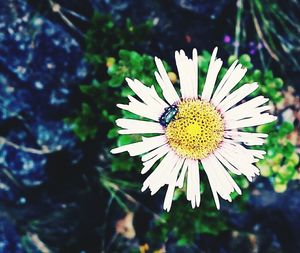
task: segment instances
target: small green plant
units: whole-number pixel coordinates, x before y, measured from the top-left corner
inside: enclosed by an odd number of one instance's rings
[[[65,120],[72,126],[73,130],[82,142],[94,138],[98,135],[106,137],[108,131],[111,129],[108,135],[109,139],[113,137],[116,131],[111,123],[116,119],[116,115],[119,116],[115,104],[116,98],[125,97],[129,89],[120,87],[124,82],[125,76],[133,76],[135,70],[138,75],[145,73],[145,81],[149,81],[146,76],[147,69],[151,70],[154,65],[152,58],[145,56],[141,57],[138,53],[126,51],[134,48],[138,48],[145,44],[150,34],[153,24],[150,20],[136,27],[128,18],[125,24],[119,25],[115,23],[110,15],[106,15],[95,12],[91,21],[91,25],[85,36],[85,58],[92,67],[94,79],[90,83],[80,85],[80,89],[84,96],[81,106],[77,110],[74,115]],[[150,67],[143,69],[143,64]],[[142,70],[137,71],[138,65]],[[115,64],[115,57],[119,59]]]
[[[279,125],[271,124],[267,124],[263,126],[257,128],[258,132],[267,133],[269,136],[266,143],[264,147],[267,153],[265,159],[258,161],[258,167],[260,168],[262,176],[270,178],[271,181],[274,187],[274,190],[278,192],[282,192],[286,190],[288,182],[292,180],[298,178],[299,174],[296,168],[299,163],[299,155],[297,154],[295,146],[290,142],[288,138],[289,134],[293,132],[294,128],[294,125],[288,122],[284,122]]]
[[[103,66],[106,64],[108,57],[114,57],[118,56],[119,50],[124,49],[131,50],[136,49],[147,43],[153,25],[153,21],[148,21],[142,24],[135,26],[130,19],[126,20],[125,24],[117,25],[113,20],[111,15],[106,15],[95,12],[92,18],[90,28],[87,32],[85,38],[85,49],[86,53],[85,55],[87,60],[94,68],[98,73],[102,73]]]
[[[148,86],[157,84],[154,75],[156,68],[153,57],[130,50],[137,46],[141,41],[127,41],[134,31],[140,33],[140,29],[130,28],[132,24],[128,21],[126,28],[120,28],[109,18],[95,15],[94,20],[95,24],[100,24],[104,27],[93,26],[87,35],[87,59],[94,67],[95,73],[100,74],[89,84],[80,85],[80,89],[83,95],[83,100],[81,106],[74,115],[66,120],[73,126],[75,134],[83,141],[95,138],[103,140],[108,147],[119,146],[137,141],[140,137],[136,135],[117,135],[118,129],[113,122],[118,118],[135,118],[140,117],[128,112],[120,110],[116,107],[116,103],[128,103],[127,95],[134,95],[124,80],[127,76],[132,79],[136,78]],[[212,197],[206,195],[210,193],[209,184],[203,175],[201,182],[201,211],[192,208],[188,205],[182,204],[186,202],[183,192],[185,188],[176,190],[172,211],[168,213],[161,213],[155,220],[147,238],[151,242],[164,242],[171,236],[175,236],[178,245],[186,245],[191,243],[199,233],[217,235],[229,229],[226,215],[216,210]],[[262,171],[263,176],[269,177],[274,184],[275,189],[283,188],[295,175],[295,167],[299,160],[294,147],[287,139],[287,135],[292,131],[292,126],[285,123],[279,126],[273,125],[267,125],[258,130],[270,134],[265,147],[267,158],[258,164]],[[283,86],[283,80],[273,76],[272,70],[261,71],[254,68],[249,55],[245,54],[239,57],[240,63],[249,70],[241,83],[259,82],[260,86],[254,95],[260,93],[270,99],[271,103],[275,104],[281,101],[282,97],[281,90]],[[127,180],[138,172],[136,168],[141,167],[139,159],[125,155],[109,156],[108,168],[105,172],[105,176],[113,178],[123,172],[127,172]],[[233,177],[243,191],[243,195],[239,196],[234,192],[231,198],[238,198],[234,207],[243,210],[248,199],[247,189],[249,185],[248,181],[243,177]],[[211,56],[210,52],[204,51],[199,57],[199,90],[202,90]],[[122,208],[127,205],[122,202],[129,201],[116,196],[121,192],[113,187],[109,187],[109,191]],[[180,87],[176,76],[168,65],[164,63],[176,89]],[[221,69],[219,79],[223,77],[227,70],[227,66]],[[122,192],[126,194],[126,181],[119,179],[123,183]],[[235,60],[236,56],[230,56],[228,60],[228,66]],[[104,174],[99,181],[106,189],[108,184],[104,184]],[[94,39],[102,36],[110,38],[103,41]],[[276,163],[281,168],[276,171]],[[155,86],[160,94],[159,85]],[[139,38],[138,34],[134,39]]]

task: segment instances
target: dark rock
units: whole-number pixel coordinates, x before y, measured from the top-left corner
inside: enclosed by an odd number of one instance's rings
[[[30,105],[25,102],[26,100],[26,96],[29,96],[28,92],[25,91],[27,90],[16,89],[14,83],[14,81],[6,75],[0,73],[0,122],[7,119],[17,117],[23,113],[21,112],[30,112]]]
[[[241,213],[236,210],[236,213],[232,210],[228,211],[230,223],[237,229],[244,231],[252,231],[256,238],[258,251],[263,253],[268,252],[286,252],[293,253],[299,252],[300,244],[297,238],[300,232],[300,199],[299,184],[297,181],[290,184],[287,191],[283,193],[276,193],[269,185],[266,180],[259,180],[255,183],[255,187],[250,197],[249,205],[246,211]]]
[[[47,161],[46,153],[44,154],[40,148],[35,142],[33,137],[24,129],[18,129],[12,131],[7,135],[3,145],[0,150],[1,165],[14,177],[16,181],[22,185],[27,186],[36,186],[41,184],[45,180],[46,176],[44,167],[45,168]]]
[[[213,19],[217,18],[221,13],[228,2],[227,0],[220,0],[222,1],[216,0],[211,0],[213,1],[207,0],[174,0],[175,4],[186,10],[199,14],[204,15]]]
[[[63,27],[49,20],[33,11],[26,1],[18,0],[10,0],[1,3],[0,12],[0,123],[4,124],[12,119],[16,118],[18,123],[9,124],[1,133],[5,141],[0,148],[0,163],[14,180],[23,187],[35,187],[44,183],[47,178],[46,168],[48,159],[48,154],[62,151],[69,152],[69,160],[75,162],[81,157],[76,147],[77,141],[70,128],[62,121],[72,110],[70,99],[74,92],[77,92],[77,84],[87,76],[87,68],[80,45]],[[13,193],[18,191],[15,184],[10,184],[4,174],[0,172],[0,179],[3,184],[0,188],[0,197],[6,200],[18,200],[20,196]],[[8,193],[11,189],[12,194]]]
[[[77,41],[64,31],[62,27],[48,20],[41,16],[34,14],[28,5],[22,1],[9,1],[15,8],[19,7],[23,10],[14,14],[14,20],[9,20],[2,18],[0,24],[0,54],[0,63],[3,67],[5,72],[13,74],[18,82],[12,82],[8,80],[11,89],[20,90],[25,90],[30,93],[30,96],[25,96],[22,103],[29,104],[33,112],[43,112],[51,110],[58,110],[66,109],[67,104],[74,85],[84,78],[87,73],[87,68],[82,56],[82,52]],[[0,85],[5,87],[7,82]],[[8,3],[3,5],[10,5]]]
[[[95,9],[101,12],[104,11],[108,11],[112,14],[119,13],[117,12],[123,11],[129,8],[133,3],[133,1],[131,0],[124,1],[122,0],[91,0],[92,5],[94,8]]]
[[[2,168],[0,171],[0,200],[4,202],[4,201],[12,203],[12,202],[16,202],[21,196],[21,190],[14,180],[10,177],[10,175],[8,171]]]
[[[22,248],[19,236],[16,231],[13,225],[8,219],[4,217],[0,217],[0,253],[24,253],[23,249]]]
[[[37,118],[30,126],[31,132],[35,136],[38,146],[46,148],[50,152],[56,152],[62,150],[67,150],[71,152],[75,152],[77,141],[75,138],[70,126],[66,124],[62,121],[45,121],[41,118]]]

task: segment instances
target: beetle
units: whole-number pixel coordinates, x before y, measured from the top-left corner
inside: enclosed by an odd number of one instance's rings
[[[176,105],[172,105],[167,108],[165,108],[165,110],[161,116],[160,115],[159,122],[160,124],[165,127],[173,120],[174,120],[174,118],[178,112],[178,106]]]

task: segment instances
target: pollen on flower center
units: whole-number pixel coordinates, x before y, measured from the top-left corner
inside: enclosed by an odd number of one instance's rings
[[[165,130],[169,145],[179,156],[192,159],[201,159],[206,157],[215,150],[223,139],[224,133],[224,123],[221,114],[217,111],[213,105],[208,102],[197,99],[187,99],[180,101],[177,105],[178,111],[171,122],[167,125]]]

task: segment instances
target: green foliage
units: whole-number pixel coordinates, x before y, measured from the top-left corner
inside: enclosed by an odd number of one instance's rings
[[[201,211],[196,209],[192,209],[187,202],[185,195],[182,193],[179,199],[173,203],[172,211],[168,213],[162,213],[161,217],[164,222],[158,220],[156,224],[155,228],[153,232],[158,236],[160,241],[165,241],[169,235],[174,235],[177,239],[177,244],[181,246],[192,244],[198,234],[202,233],[214,235],[217,235],[222,232],[228,230],[228,227],[224,215],[217,210],[215,206],[213,201],[206,201],[204,200],[201,204]],[[152,239],[155,235],[151,235]],[[210,196],[205,196],[208,198]]]
[[[202,182],[201,187],[201,211],[196,209],[192,209],[186,199],[185,190],[179,189],[175,191],[172,208],[171,212],[167,213],[165,212],[160,215],[160,219],[157,219],[153,228],[147,236],[156,241],[166,241],[168,237],[172,236],[177,238],[177,244],[180,246],[184,246],[193,243],[199,233],[211,234],[212,235],[217,235],[222,232],[227,230],[228,228],[224,215],[216,209],[214,202],[209,195],[211,193],[208,182]]]
[[[266,153],[265,159],[259,161],[258,165],[261,170],[261,174],[266,177],[270,178],[276,192],[283,192],[287,187],[288,182],[296,177],[298,173],[296,167],[299,163],[299,156],[296,151],[294,146],[287,137],[294,129],[294,125],[288,122],[283,122],[281,125],[277,125],[274,123],[267,124],[263,126],[257,127],[257,131],[268,134],[269,136],[265,145],[264,146]]]
[[[200,210],[191,208],[186,198],[185,189],[177,189],[174,195],[172,209],[169,213],[162,213],[160,219],[156,220],[154,228],[149,234],[152,239],[160,241],[166,241],[168,237],[172,236],[177,238],[177,244],[180,246],[184,246],[192,244],[195,240],[197,235],[202,234],[218,235],[223,232],[229,229],[225,214],[217,210],[211,195],[210,185],[203,172],[202,181],[200,186],[201,198]],[[248,193],[246,191],[240,196],[236,193],[231,194],[232,199],[236,199],[235,206],[241,210],[245,208],[244,204],[246,203],[249,197]],[[247,189],[249,185],[247,179],[241,176],[232,177],[242,189]]]
[[[80,85],[80,89],[84,96],[81,108],[76,111],[75,114],[65,120],[72,126],[74,132],[82,142],[94,138],[98,135],[112,139],[117,137],[117,129],[114,125],[115,118],[121,117],[121,112],[116,106],[116,101],[122,102],[122,97],[126,97],[133,92],[127,86],[124,81],[125,76],[137,77],[146,83],[153,84],[152,74],[154,70],[154,65],[152,57],[128,51],[130,49],[136,48],[146,43],[153,25],[151,20],[135,27],[129,18],[125,24],[119,25],[115,23],[110,15],[105,15],[95,12],[93,16],[90,28],[86,34],[85,41],[86,60],[90,63],[94,70],[95,79],[91,83]],[[114,57],[119,57],[116,63]],[[127,117],[129,113],[125,113]]]
[[[65,120],[66,123],[70,124],[74,132],[81,141],[85,141],[89,138],[94,138],[96,134],[98,131],[100,124],[99,118],[92,109],[89,104],[85,103],[81,103],[81,109],[75,117],[70,117],[66,119]]]
[[[115,23],[110,15],[105,15],[95,12],[93,16],[92,21],[90,28],[86,34],[85,42],[86,46],[86,58],[88,62],[92,64],[96,70],[100,70],[106,62],[107,57],[114,57],[118,55],[119,50],[124,49],[131,50],[136,48],[139,44],[145,43],[148,39],[153,23],[150,21],[137,26],[134,25],[130,19],[127,19],[125,24],[118,25]]]
[[[88,60],[94,67],[95,71],[99,76],[89,84],[80,85],[80,89],[84,97],[80,110],[72,117],[67,120],[72,126],[76,135],[83,141],[93,138],[97,136],[105,139],[111,147],[119,146],[138,141],[142,138],[138,135],[119,135],[114,121],[118,118],[141,118],[138,116],[116,108],[116,103],[128,103],[127,95],[134,95],[124,80],[127,76],[132,79],[136,78],[148,86],[155,85],[156,81],[154,75],[156,69],[153,56],[144,55],[132,50],[143,40],[143,29],[151,27],[148,23],[138,27],[133,27],[131,22],[127,21],[126,26],[117,26],[110,17],[95,14],[92,26],[86,37],[86,55]],[[186,199],[185,190],[177,189],[174,195],[174,200],[172,211],[168,213],[162,213],[156,221],[148,235],[151,240],[163,242],[171,235],[176,236],[178,245],[185,245],[193,242],[198,233],[217,235],[228,229],[226,217],[216,209],[211,193],[208,181],[204,175],[201,184],[201,210],[192,209]],[[281,126],[267,125],[257,130],[271,134],[266,143],[267,159],[259,163],[260,168],[267,167],[268,174],[262,174],[271,177],[276,187],[286,185],[288,181],[294,177],[295,167],[299,160],[295,155],[294,145],[287,141],[287,136],[292,130],[290,125],[284,122]],[[254,95],[261,94],[269,98],[275,104],[281,100],[282,79],[273,76],[272,72],[268,70],[263,72],[254,68],[249,55],[245,54],[239,58],[241,64],[248,69],[248,73],[240,83],[248,83],[259,82],[260,87]],[[140,160],[124,154],[110,158],[110,170],[105,173],[131,172],[127,175],[135,174],[141,167]],[[248,199],[247,189],[250,183],[242,176],[233,176],[238,185],[244,190],[240,197],[234,192],[231,197],[237,200],[234,205],[238,209],[243,209]],[[211,54],[205,50],[199,57],[199,90],[203,90]],[[120,199],[112,186],[106,182],[103,175],[101,182],[119,203]],[[220,71],[219,82],[229,68],[223,67]],[[230,56],[227,63],[230,64],[237,58]],[[164,62],[167,71],[171,71],[170,67]],[[162,93],[157,84],[157,91]],[[176,76],[172,81],[176,84]],[[280,168],[276,172],[276,166]],[[126,191],[126,185],[122,190]]]
[[[153,74],[156,69],[154,63],[153,57],[146,55],[142,55],[134,51],[120,50],[119,53],[118,60],[113,60],[111,64],[107,69],[107,73],[110,79],[101,82],[94,80],[90,85],[81,85],[80,87],[81,91],[86,97],[81,109],[75,116],[67,119],[67,122],[71,124],[76,135],[83,141],[95,137],[100,130],[102,135],[106,136],[110,139],[118,138],[116,142],[120,145],[126,140],[134,140],[131,138],[140,138],[138,137],[121,136],[117,134],[117,128],[114,123],[116,119],[122,117],[122,115],[127,118],[139,118],[139,116],[126,111],[122,111],[116,107],[116,104],[120,102],[127,102],[127,95],[134,95],[132,91],[125,82],[125,78],[129,77],[132,79],[137,78],[146,85],[151,85],[157,82]],[[94,111],[92,111],[89,105],[93,106]],[[169,69],[169,66],[165,64],[166,68]]]
[[[139,116],[120,110],[115,107],[115,103],[127,103],[127,95],[134,95],[127,85],[123,80],[127,77],[138,79],[147,85],[152,85],[156,83],[153,73],[156,70],[153,57],[146,55],[142,55],[134,51],[120,50],[117,58],[109,58],[107,66],[107,71],[108,79],[100,82],[95,81],[90,85],[82,85],[81,90],[88,99],[89,103],[94,105],[96,109],[102,124],[108,126],[106,135],[112,142],[114,146],[120,146],[140,140],[140,136],[136,135],[118,135],[118,129],[114,123],[115,119],[120,117],[131,118],[139,118]],[[210,187],[207,180],[202,180],[201,189],[202,194],[201,207],[201,212],[191,209],[186,198],[183,190],[177,190],[174,199],[172,210],[170,213],[163,213],[157,221],[153,229],[153,233],[149,234],[150,238],[156,238],[160,241],[164,241],[171,233],[169,227],[173,228],[172,234],[178,239],[178,245],[184,245],[192,242],[197,234],[204,233],[216,235],[228,229],[225,216],[218,211],[211,196]],[[271,72],[262,72],[258,70],[253,70],[251,59],[248,55],[243,55],[240,59],[241,64],[249,69],[247,76],[240,83],[261,81],[261,92],[275,103],[277,99],[277,93],[282,88],[283,82],[278,78],[274,78]],[[111,171],[114,172],[126,171],[130,172],[135,171],[141,166],[139,160],[125,155],[114,156],[111,161]],[[211,54],[205,51],[199,56],[200,80],[200,87],[204,84],[210,58]],[[243,209],[249,197],[246,190],[242,196],[233,193],[232,198],[237,200],[236,208]],[[245,190],[249,186],[248,181],[243,177],[239,176],[234,178],[241,188]],[[91,134],[85,138],[96,136],[94,132],[95,126],[91,125]],[[221,70],[221,78],[226,73],[227,68],[223,67]],[[231,63],[235,60],[233,56],[227,61]],[[84,120],[77,120],[76,123],[87,122]],[[170,71],[170,67],[165,64],[166,68]],[[82,113],[80,117],[86,116]],[[83,125],[81,129],[86,129]],[[272,91],[269,90],[272,85]]]
[[[142,55],[134,51],[120,50],[119,53],[119,58],[117,62],[111,65],[108,69],[108,75],[110,76],[110,80],[108,80],[108,85],[111,87],[120,87],[124,82],[126,77],[130,77],[132,79],[137,78],[143,83],[147,85],[151,85],[157,82],[153,74],[156,69],[153,57],[146,55]],[[121,96],[126,97],[129,95],[134,95],[127,85],[124,87],[123,85]]]

